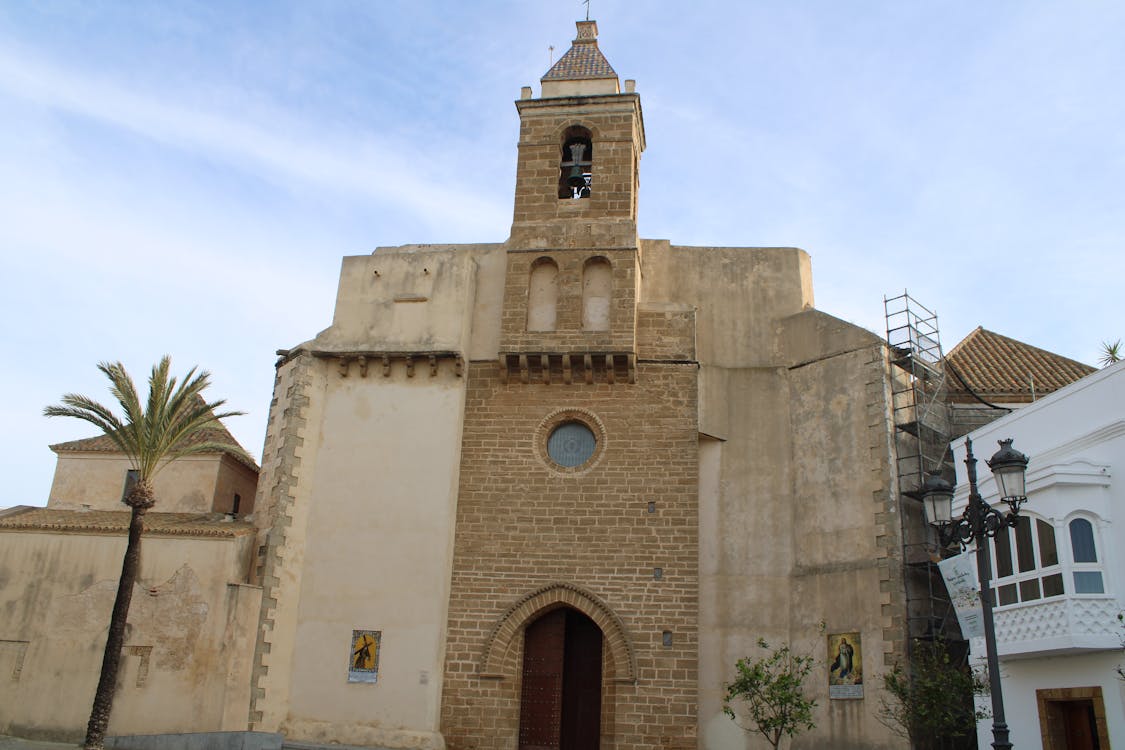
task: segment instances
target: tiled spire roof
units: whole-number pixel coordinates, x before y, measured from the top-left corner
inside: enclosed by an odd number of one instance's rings
[[[571,47],[551,68],[540,81],[616,78],[618,77],[598,47],[596,21],[577,21],[578,34]]]
[[[1030,401],[1033,386],[1036,396],[1055,391],[1095,371],[1093,367],[982,328],[978,327],[954,347],[946,356],[946,360],[957,373],[950,372],[947,382],[950,395],[955,400],[970,398],[968,390],[957,376],[959,374],[971,390],[987,400],[1013,402]]]

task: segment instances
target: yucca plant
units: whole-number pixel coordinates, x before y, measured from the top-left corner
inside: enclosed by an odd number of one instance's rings
[[[171,461],[187,455],[214,451],[241,452],[237,446],[206,441],[206,431],[221,419],[242,414],[236,411],[218,412],[225,400],[206,402],[201,394],[210,384],[210,374],[193,368],[180,380],[170,375],[171,359],[165,355],[151,371],[147,401],[143,405],[132,379],[121,362],[101,362],[96,366],[110,380],[110,391],[120,407],[121,415],[91,398],[76,394],[64,394],[59,405],[45,407],[44,415],[50,417],[72,417],[94,424],[128,457],[136,474],[136,480],[128,489],[122,501],[131,509],[128,539],[109,627],[100,675],[88,724],[84,747],[88,750],[101,750],[113,702],[131,597],[140,564],[140,547],[144,515],[156,502],[153,481],[156,474]]]
[[[1107,367],[1120,361],[1122,352],[1122,340],[1118,339],[1112,342],[1106,341],[1102,342],[1101,356],[1099,362],[1103,367]]]

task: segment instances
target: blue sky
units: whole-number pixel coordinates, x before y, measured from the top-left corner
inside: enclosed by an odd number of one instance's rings
[[[425,2],[418,0],[139,3],[39,2],[0,4],[0,229],[6,430],[0,452],[10,487],[0,506],[45,503],[55,460],[46,445],[91,434],[82,424],[42,418],[41,409],[69,390],[109,399],[95,362],[120,358],[139,378],[167,351],[180,371],[195,363],[213,372],[213,395],[248,413],[227,425],[252,453],[259,455],[272,388],[274,351],[307,340],[330,323],[340,258],[403,242],[502,242],[510,226],[518,119],[512,103],[569,45],[582,6],[568,1]],[[812,255],[817,308],[883,333],[883,297],[905,290],[937,312],[947,349],[978,325],[1093,364],[1101,341],[1125,336],[1125,96],[1125,3],[1094,0],[1075,2],[917,0],[913,2],[592,0],[602,49],[621,77],[638,80],[649,145],[641,163],[640,234],[688,245],[799,246]]]

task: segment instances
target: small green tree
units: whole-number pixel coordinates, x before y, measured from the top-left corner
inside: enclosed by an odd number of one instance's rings
[[[763,735],[776,750],[783,736],[793,737],[801,732],[816,727],[811,714],[817,702],[805,695],[803,683],[815,665],[814,657],[794,653],[787,644],[771,651],[770,646],[764,639],[758,639],[758,647],[770,652],[767,656],[755,659],[745,658],[736,662],[737,678],[727,686],[722,710],[746,731],[755,731]],[[741,713],[751,722],[749,727],[738,722]],[[743,704],[744,710],[737,713],[732,704],[736,702]]]
[[[882,676],[886,694],[882,697],[877,714],[880,721],[901,736],[908,738],[915,750],[936,750],[949,746],[958,747],[964,739],[975,735],[978,721],[989,718],[990,712],[975,708],[974,697],[989,694],[986,680],[968,666],[955,663],[944,640],[931,642],[915,641],[913,645],[910,672],[897,663]]]

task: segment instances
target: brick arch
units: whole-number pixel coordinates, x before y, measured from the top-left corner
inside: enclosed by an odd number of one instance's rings
[[[526,624],[548,611],[561,607],[570,607],[585,614],[601,629],[613,669],[612,682],[633,684],[636,680],[636,665],[633,645],[623,623],[610,607],[593,594],[574,584],[552,583],[526,594],[509,607],[492,628],[486,641],[479,667],[480,677],[502,679],[516,674],[518,666],[514,663],[515,645]]]
[[[557,126],[552,137],[561,143],[562,136],[571,128],[576,127],[583,128],[589,132],[593,141],[599,140],[602,136],[601,130],[596,123],[578,118],[568,118]]]

